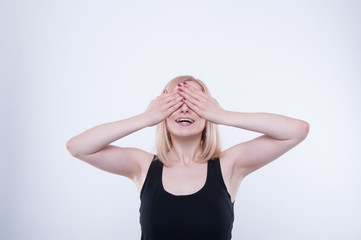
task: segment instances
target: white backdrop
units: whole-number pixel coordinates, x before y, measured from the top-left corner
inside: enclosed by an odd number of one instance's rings
[[[248,112],[273,112],[307,120],[311,126],[310,134],[304,142],[277,160],[247,177],[241,185],[236,201],[233,239],[262,240],[278,240],[361,239],[361,195],[360,191],[361,175],[361,108],[361,61],[360,2],[351,0],[259,1],[92,1],[69,0],[57,1],[35,1],[16,0],[0,2],[1,32],[1,141],[1,239],[61,240],[66,239],[140,239],[138,192],[132,182],[120,176],[104,172],[71,157],[65,149],[65,143],[71,137],[95,125],[132,116],[145,110],[149,102],[159,94],[163,86],[174,76],[189,74],[205,81],[214,96],[224,109]],[[147,128],[116,142],[121,146],[131,146],[154,152],[154,128]],[[223,146],[225,148],[258,135],[238,129],[220,126]]]

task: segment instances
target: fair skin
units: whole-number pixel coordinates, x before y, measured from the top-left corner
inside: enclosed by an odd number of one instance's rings
[[[173,145],[172,151],[168,153],[168,157],[173,163],[169,166],[164,166],[162,179],[165,190],[173,195],[184,195],[191,194],[200,190],[206,181],[207,173],[207,163],[200,163],[196,160],[200,154],[200,139],[207,120],[216,124],[230,126],[261,133],[261,136],[249,141],[241,143],[223,151],[220,159],[222,174],[232,201],[235,200],[239,186],[244,177],[277,158],[298,144],[307,136],[309,128],[308,123],[301,120],[275,114],[265,113],[245,113],[228,111],[221,108],[216,99],[205,94],[199,84],[190,80],[183,83],[172,91],[163,93],[151,102],[145,112],[130,118],[100,125],[92,128],[74,137],[67,142],[67,149],[75,157],[103,170],[130,178],[136,184],[139,193],[142,187],[150,164],[154,155],[139,149],[119,147],[110,144],[115,141],[143,128],[153,126],[165,120],[167,124],[167,128],[170,133]],[[180,118],[190,118],[194,122],[190,124],[175,122]]]

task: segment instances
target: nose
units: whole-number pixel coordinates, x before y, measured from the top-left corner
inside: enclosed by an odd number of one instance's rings
[[[190,109],[184,102],[180,108],[182,114],[183,113],[190,113],[191,110]]]

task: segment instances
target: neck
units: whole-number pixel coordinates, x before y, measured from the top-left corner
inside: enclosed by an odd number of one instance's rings
[[[201,148],[200,144],[201,136],[198,136],[200,137],[186,139],[182,138],[172,137],[172,141],[173,145],[172,150],[169,152],[171,160],[176,163],[181,163],[185,165],[185,166],[189,166],[192,162],[196,162],[201,152]]]

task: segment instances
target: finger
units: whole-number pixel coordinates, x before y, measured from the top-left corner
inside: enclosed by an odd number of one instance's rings
[[[202,88],[200,89],[199,89],[190,84],[188,84],[188,83],[184,81],[182,85],[183,86],[188,88],[191,89],[204,93],[205,93],[204,88],[200,85],[198,85]]]
[[[179,96],[175,98],[171,101],[167,103],[167,108],[171,108],[173,106],[177,104],[183,100],[183,97],[179,95],[177,95]]]
[[[182,106],[184,103],[183,101],[180,101],[178,102],[174,105],[169,108],[167,112],[168,116],[170,115]]]
[[[184,97],[188,98],[192,97],[194,99],[198,101],[199,99],[199,97],[190,89],[185,88],[183,87],[179,87],[178,89],[178,93],[182,95],[184,95]]]
[[[184,103],[193,111],[199,115],[198,113],[200,109],[199,108],[198,106],[194,104],[190,101],[186,99],[187,100],[183,100]]]
[[[180,95],[184,97],[184,101],[185,100],[192,103],[194,105],[199,106],[200,102],[199,100],[195,98],[191,95],[186,92],[184,92],[184,91],[180,89],[179,92]]]
[[[164,103],[168,103],[172,101],[178,97],[180,95],[176,93],[164,93],[166,94],[162,94],[160,97],[161,102]]]
[[[207,95],[204,92],[199,89],[198,89],[194,87],[189,84],[184,83],[181,89],[185,92],[186,92],[191,95],[198,100],[204,99],[203,98]]]

